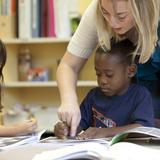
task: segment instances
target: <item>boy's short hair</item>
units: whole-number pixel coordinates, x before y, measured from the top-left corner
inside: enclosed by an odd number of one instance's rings
[[[96,53],[97,54],[109,54],[118,56],[120,59],[120,63],[124,63],[129,65],[136,62],[133,61],[135,61],[133,55],[134,50],[135,52],[136,47],[130,40],[126,39],[118,42],[112,42],[111,45],[111,50],[109,51],[105,51],[101,46],[97,48]]]

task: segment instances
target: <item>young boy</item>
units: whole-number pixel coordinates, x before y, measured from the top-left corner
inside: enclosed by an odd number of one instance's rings
[[[131,83],[131,78],[135,75],[136,71],[136,66],[133,62],[133,58],[132,53],[135,48],[132,43],[128,40],[124,40],[114,44],[112,44],[110,52],[106,52],[100,47],[97,49],[95,57],[95,68],[98,84],[100,86],[91,90],[83,101],[80,107],[81,111],[81,120],[79,126],[80,130],[84,130],[84,132],[78,135],[78,139],[97,138],[113,136],[114,135],[129,129],[140,126],[154,126],[154,120],[152,104],[152,99],[150,94],[147,89],[142,86],[137,85]],[[69,128],[62,121],[56,124],[54,131],[55,135],[61,138],[69,135]]]
[[[21,123],[8,126],[0,125],[0,136],[11,136],[24,135],[30,133],[32,133],[37,127],[37,121],[34,119],[29,119],[31,120],[27,120]],[[6,49],[3,43],[2,42],[1,40],[0,42],[0,78],[2,83],[3,81],[3,76],[2,72],[5,64],[6,62]],[[1,92],[0,95],[0,113],[2,112],[1,97]],[[2,89],[1,84],[0,86],[0,92]]]

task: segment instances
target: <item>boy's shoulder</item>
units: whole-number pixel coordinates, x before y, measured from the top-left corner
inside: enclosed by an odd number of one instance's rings
[[[95,88],[90,89],[89,93],[88,91],[89,94],[102,93],[102,92],[100,88],[101,87],[93,87]]]
[[[130,87],[136,90],[140,90],[149,92],[147,88],[144,86],[139,84],[133,83],[132,82],[130,86],[132,86]]]
[[[101,97],[102,92],[100,88],[101,87],[95,87],[91,89],[90,89],[88,93],[87,92],[87,97],[92,97],[99,96],[100,95]]]
[[[130,89],[132,92],[136,92],[138,94],[144,94],[150,96],[151,96],[151,95],[149,91],[146,87],[139,84],[132,84],[130,85]]]
[[[131,85],[130,83],[129,91],[132,92],[136,92],[138,94],[139,92],[139,94],[143,93],[150,94],[149,90],[144,86],[139,84],[136,84],[132,83]],[[91,96],[95,95],[99,95],[103,94],[100,88],[101,87],[95,87],[91,89],[90,90],[88,93],[88,95],[93,95]]]
[[[151,97],[151,94],[147,88],[143,86],[138,84],[134,84],[132,83],[129,87],[128,91],[125,93],[123,97],[130,96],[137,97],[139,99],[146,97]],[[87,99],[90,98],[88,99],[93,99],[97,98],[95,99],[99,98],[97,99],[101,98],[101,99],[106,97],[101,90],[100,87],[94,87],[96,88],[92,88],[88,93],[86,97]]]

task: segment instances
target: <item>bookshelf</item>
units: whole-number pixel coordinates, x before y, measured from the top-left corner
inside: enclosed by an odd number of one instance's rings
[[[17,103],[26,104],[38,105],[45,106],[59,106],[60,102],[56,80],[56,76],[57,62],[63,55],[69,42],[70,38],[31,38],[27,39],[11,38],[5,38],[4,36],[3,40],[6,45],[7,51],[7,61],[6,65],[4,69],[4,74],[5,86],[3,90],[2,100],[3,106],[11,107]],[[28,48],[32,56],[32,60],[35,66],[42,66],[51,68],[50,80],[46,82],[36,82],[18,81],[18,54],[21,48]],[[80,74],[79,79],[77,85],[77,91],[80,103],[81,101],[88,91],[91,88],[97,85],[93,64],[93,55],[87,63]],[[80,13],[84,13],[83,12],[91,0],[83,1],[79,0],[79,9]]]
[[[35,87],[57,87],[57,85],[56,81],[52,81],[48,82],[9,82],[5,84],[5,87],[10,88],[20,88]],[[77,87],[92,87],[97,86],[97,82],[93,80],[79,80],[77,84]]]

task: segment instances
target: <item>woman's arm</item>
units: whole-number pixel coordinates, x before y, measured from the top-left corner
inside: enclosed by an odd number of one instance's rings
[[[76,92],[76,85],[77,79],[79,72],[83,66],[87,59],[77,57],[67,52],[66,52],[62,59],[60,64],[57,70],[57,81],[60,93],[61,101],[61,105],[58,111],[58,115],[60,120],[67,122],[67,126],[71,126],[70,134],[74,136],[76,132],[77,126],[79,125],[80,117],[81,119],[80,113],[77,95]]]
[[[96,8],[98,1],[99,0],[93,0],[85,12],[79,25],[68,46],[67,50],[63,58],[62,59],[57,71],[57,80],[60,93],[61,101],[61,105],[58,111],[58,113],[60,120],[65,121],[66,121],[68,126],[70,126],[70,134],[71,136],[75,136],[76,131],[78,124],[79,126],[80,117],[81,119],[80,113],[76,91],[76,84],[78,75],[81,69],[84,65],[86,61],[93,52],[97,45],[98,41],[95,22],[96,16]]]

